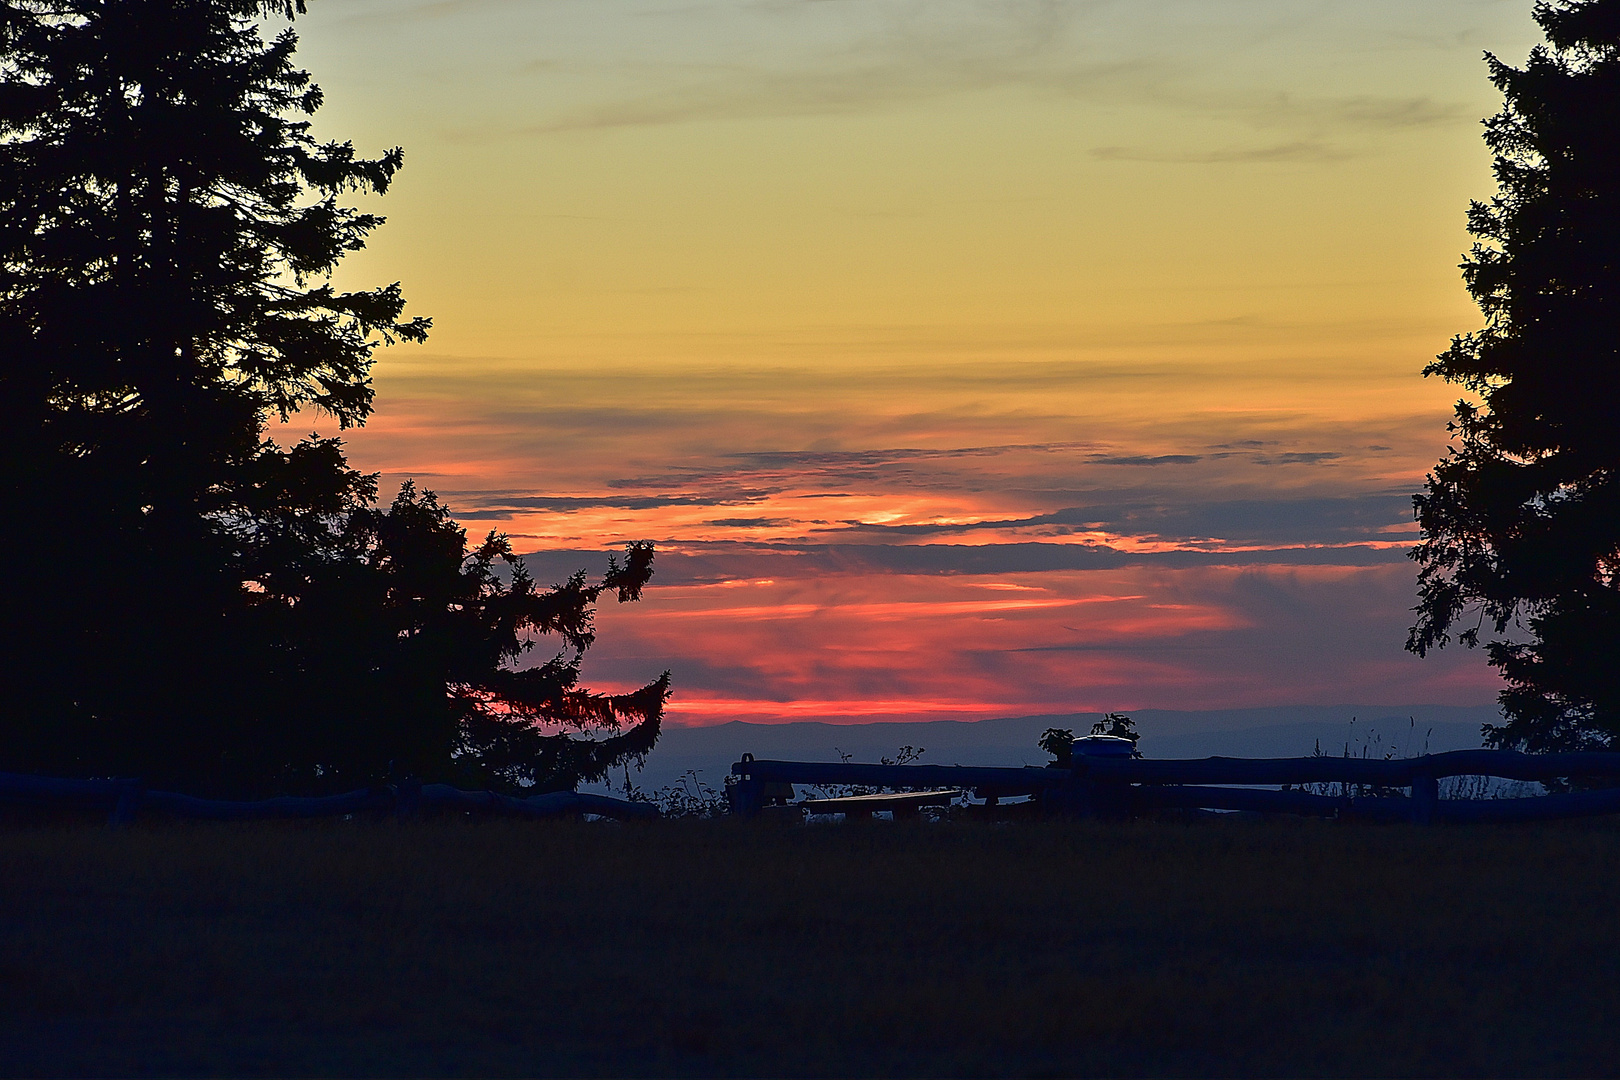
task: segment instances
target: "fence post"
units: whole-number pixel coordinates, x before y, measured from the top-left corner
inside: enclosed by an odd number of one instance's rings
[[[1101,785],[1087,776],[1082,763],[1066,771],[1059,783],[1045,787],[1036,797],[1045,811],[1071,817],[1087,817],[1098,816],[1106,812],[1109,791],[1100,790]]]
[[[751,818],[757,816],[763,801],[763,782],[754,778],[746,769],[738,775],[737,781],[727,786],[726,792],[730,805],[731,813],[742,818]],[[752,753],[744,753],[739,764],[745,766],[754,760]]]
[[[406,777],[399,780],[395,787],[396,815],[399,820],[409,820],[417,818],[420,814],[423,786],[421,780],[415,777]]]
[[[1419,769],[1414,771],[1411,778],[1411,819],[1415,824],[1424,825],[1433,824],[1436,814],[1436,805],[1439,799],[1438,780],[1429,769]]]
[[[116,827],[129,823],[136,816],[144,791],[144,783],[139,780],[132,780],[121,783],[118,797],[108,819],[108,825]]]

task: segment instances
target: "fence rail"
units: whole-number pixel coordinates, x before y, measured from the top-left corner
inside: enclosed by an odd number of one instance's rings
[[[1262,759],[1220,758],[1178,760],[1077,756],[1071,768],[904,765],[756,760],[749,754],[733,766],[732,806],[741,815],[755,814],[763,801],[764,784],[837,784],[899,788],[965,787],[985,799],[1031,795],[1053,810],[1085,814],[1121,815],[1171,807],[1433,821],[1511,821],[1553,819],[1620,812],[1620,787],[1507,799],[1440,799],[1438,781],[1448,777],[1476,775],[1523,781],[1620,776],[1620,753],[1592,752],[1533,755],[1501,750],[1465,750],[1410,758],[1381,760],[1325,757]],[[1289,788],[1329,783],[1351,790],[1340,794],[1221,785],[1281,785]]]
[[[523,798],[485,791],[467,791],[443,784],[422,784],[409,781],[322,797],[281,797],[251,801],[211,800],[174,792],[146,789],[140,780],[124,779],[77,780],[0,772],[0,803],[108,810],[111,823],[127,823],[143,812],[159,812],[187,818],[218,820],[290,819],[339,816],[369,811],[412,816],[424,808],[440,808],[541,817],[587,814],[625,819],[657,818],[660,812],[652,805],[573,791],[552,792]]]

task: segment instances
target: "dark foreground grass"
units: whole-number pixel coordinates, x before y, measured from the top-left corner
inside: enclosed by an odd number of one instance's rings
[[[629,827],[511,822],[287,826],[0,829],[0,1070],[11,1074],[442,1075],[1605,1075],[1620,1072],[1620,826],[1425,829],[1231,820],[1188,824],[886,825],[777,830],[720,822]]]

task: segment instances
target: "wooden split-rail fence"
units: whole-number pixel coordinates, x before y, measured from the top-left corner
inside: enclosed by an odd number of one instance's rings
[[[624,819],[657,818],[660,812],[651,804],[571,791],[552,792],[523,798],[486,791],[468,791],[442,784],[423,784],[409,780],[322,797],[282,797],[250,801],[212,800],[174,792],[147,789],[138,779],[62,779],[0,772],[0,802],[38,807],[107,811],[112,824],[126,823],[145,813],[197,819],[238,820],[335,817],[364,813],[391,813],[407,818],[431,808],[545,818],[587,814]]]
[[[846,785],[866,788],[968,790],[987,802],[1031,795],[1045,810],[1067,814],[1120,817],[1176,808],[1437,822],[1533,821],[1620,812],[1620,787],[1591,787],[1523,798],[1440,798],[1441,779],[1476,775],[1518,781],[1609,780],[1620,777],[1620,752],[1585,752],[1529,755],[1505,750],[1464,750],[1410,758],[1381,760],[1321,756],[1271,759],[1213,758],[1181,760],[1075,754],[1071,767],[994,767],[757,760],[748,755],[732,766],[731,809],[740,816],[758,816],[786,785]],[[1339,793],[1322,793],[1331,784]]]

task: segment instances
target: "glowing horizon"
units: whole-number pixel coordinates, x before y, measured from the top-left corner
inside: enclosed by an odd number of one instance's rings
[[[1478,53],[1520,58],[1534,37],[1526,3],[1081,3],[747,0],[714,3],[323,0],[299,23],[302,58],[329,94],[317,133],[407,149],[407,169],[379,209],[392,219],[338,283],[402,280],[412,310],[436,319],[429,345],[381,353],[376,417],[347,440],[356,465],[436,490],[472,534],[505,530],[543,578],[606,564],[602,553],[635,538],[658,542],[657,574],[641,605],[606,607],[587,673],[600,686],[638,685],[667,666],[676,674],[671,720],[913,718],[1135,708],[1337,703],[1364,696],[1453,705],[1490,701],[1497,685],[1481,656],[1452,649],[1422,662],[1401,651],[1412,599],[1410,495],[1442,451],[1453,390],[1417,374],[1450,337],[1479,323],[1457,276],[1466,201],[1492,190],[1477,121],[1497,108]]]

